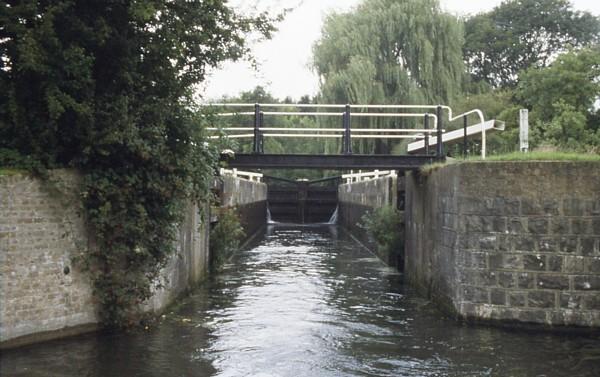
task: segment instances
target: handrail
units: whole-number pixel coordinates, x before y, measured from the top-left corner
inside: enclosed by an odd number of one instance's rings
[[[229,131],[248,131],[253,130],[254,134],[229,135],[228,137],[235,138],[255,137],[254,151],[259,153],[262,148],[262,137],[302,137],[335,138],[343,137],[343,145],[344,153],[352,153],[350,140],[354,138],[386,138],[390,139],[415,138],[425,138],[427,146],[427,136],[436,132],[439,140],[443,131],[441,115],[444,111],[448,111],[448,121],[452,122],[461,118],[465,119],[465,129],[467,125],[467,116],[474,114],[478,116],[481,125],[486,121],[483,112],[477,108],[454,116],[451,106],[444,105],[411,105],[389,104],[385,105],[365,104],[298,104],[276,103],[207,103],[203,106],[211,107],[240,108],[254,108],[254,112],[248,111],[220,113],[214,115],[228,117],[250,115],[255,117],[254,127],[226,127],[217,130]],[[263,118],[265,116],[328,116],[343,117],[344,129],[291,128],[287,129],[280,127],[275,128],[263,127]],[[424,118],[426,128],[430,118],[435,126],[430,129],[392,131],[396,129],[351,129],[350,119],[354,117],[407,118]],[[264,108],[332,109],[343,109],[343,112],[329,111],[261,111]],[[373,109],[386,110],[436,110],[431,112],[368,112]],[[482,143],[482,157],[485,158],[486,152],[486,132],[483,126],[481,131]],[[438,155],[443,156],[443,148],[439,145],[437,151]],[[414,135],[397,135],[397,133],[411,133]],[[367,110],[367,112],[354,112],[350,110]],[[218,139],[218,136],[210,136],[209,139]],[[208,131],[218,131],[211,127]],[[371,133],[382,133],[378,135],[371,135]],[[293,132],[304,132],[304,134],[294,133]],[[264,133],[270,131],[279,133]],[[284,134],[280,132],[292,132]]]
[[[230,169],[221,168],[219,171],[219,175],[223,176],[225,175],[229,175],[237,178],[244,179],[251,181],[254,181],[256,178],[256,182],[261,182],[262,177],[263,179],[263,174],[259,173],[249,172],[243,171],[239,171],[235,168],[230,170]]]
[[[304,128],[294,127],[259,127],[259,130],[264,131],[279,131],[302,132],[306,131],[317,132],[343,132],[346,130],[342,128],[324,128],[308,127]],[[434,133],[438,131],[431,129],[388,129],[374,128],[375,129],[362,128],[358,129],[354,128],[352,130],[356,132],[375,133],[385,132],[386,133]],[[255,129],[252,127],[209,127],[205,130],[212,131],[250,131]]]
[[[375,171],[367,172],[352,173],[341,175],[342,179],[345,179],[347,184],[355,182],[359,182],[369,180],[377,179],[381,177],[389,176],[393,177],[397,176],[397,172],[395,170],[385,171],[373,170]]]

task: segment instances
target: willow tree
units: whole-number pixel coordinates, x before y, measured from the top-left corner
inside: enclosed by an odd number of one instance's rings
[[[327,17],[322,32],[322,38],[314,45],[314,68],[320,77],[321,101],[333,103],[408,104],[426,104],[449,103],[459,91],[464,73],[462,54],[463,38],[462,23],[455,17],[441,11],[438,0],[366,0],[349,13],[332,14]],[[363,153],[367,145],[363,142]]]

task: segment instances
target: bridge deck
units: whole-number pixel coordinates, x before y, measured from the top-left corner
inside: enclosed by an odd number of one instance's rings
[[[311,155],[289,154],[236,154],[233,158],[226,155],[221,156],[221,161],[226,161],[231,168],[246,169],[333,169],[346,170],[350,169],[359,170],[375,169],[384,170],[412,170],[417,169],[422,166],[439,160],[436,156],[416,155],[360,155],[356,154],[346,155]]]

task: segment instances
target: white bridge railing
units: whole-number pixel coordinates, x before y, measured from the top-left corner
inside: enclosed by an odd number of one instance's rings
[[[220,177],[221,176],[225,176],[226,175],[239,178],[244,179],[251,181],[261,182],[262,179],[264,174],[258,173],[242,171],[238,171],[237,169],[227,169],[221,168],[219,172]]]
[[[369,172],[361,172],[355,173],[345,174],[340,177],[344,180],[346,184],[357,182],[366,181],[380,178],[389,176],[392,177],[396,177],[398,173],[394,170],[388,171],[383,171],[376,170]]]
[[[477,109],[454,116],[452,108],[442,105],[350,105],[328,104],[261,104],[239,103],[212,103],[204,105],[208,107],[234,109],[239,111],[215,112],[218,117],[254,116],[253,127],[240,126],[210,127],[206,130],[214,133],[208,138],[217,139],[224,137],[231,138],[254,138],[254,144],[253,149],[254,153],[262,153],[263,138],[271,137],[278,138],[342,138],[343,154],[352,154],[352,139],[408,139],[420,142],[426,154],[429,154],[430,138],[444,142],[460,139],[454,136],[451,140],[444,137],[443,118],[450,122],[464,118],[464,136],[465,146],[467,136],[473,136],[475,132],[468,132],[467,119],[469,115],[476,115],[478,121],[475,125],[486,123],[482,111]],[[297,127],[264,127],[264,116],[301,116],[324,117],[341,117],[342,128]],[[351,128],[351,119],[360,117],[379,118],[410,118],[423,120],[423,128]],[[476,130],[481,134],[482,144],[482,158],[486,153],[486,131],[498,129],[480,126]],[[441,157],[443,153],[442,143],[435,143],[436,154]],[[290,109],[308,109],[314,111],[286,111]],[[255,111],[243,111],[251,107]]]

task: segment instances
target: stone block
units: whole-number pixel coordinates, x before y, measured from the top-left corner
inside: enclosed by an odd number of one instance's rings
[[[478,250],[480,245],[480,235],[476,234],[468,234],[462,233],[457,236],[457,241],[460,248],[466,250]]]
[[[575,218],[571,219],[571,233],[575,235],[586,235],[591,233],[592,227],[592,222],[590,219],[580,218]]]
[[[515,273],[502,271],[498,273],[498,284],[500,287],[507,288],[516,288],[517,286],[517,282]]]
[[[526,292],[520,292],[508,291],[507,295],[508,297],[508,305],[512,307],[524,307],[526,304],[527,300],[527,296]]]
[[[555,216],[559,214],[559,208],[560,204],[559,201],[552,199],[544,199],[540,200],[536,199],[523,198],[521,201],[521,214],[525,216],[544,216],[551,215]]]
[[[557,239],[553,237],[542,237],[544,238],[540,238],[538,244],[538,248],[540,252],[557,252],[559,249],[559,243]]]
[[[600,276],[584,275],[578,275],[573,277],[574,285],[574,289],[582,291],[600,291]]]
[[[545,271],[546,269],[546,261],[544,256],[540,255],[523,255],[523,265],[525,270],[538,271]]]
[[[489,303],[489,290],[480,287],[468,286],[464,286],[463,289],[463,300],[474,303]]]
[[[548,232],[549,225],[549,220],[546,218],[529,218],[528,221],[528,232],[534,234],[538,235],[547,234]]]
[[[504,235],[496,235],[497,239],[497,247],[498,251],[503,252],[511,252],[514,250],[513,247],[512,236]]]
[[[588,200],[584,199],[576,198],[571,198],[563,200],[563,212],[565,216],[587,216],[591,215],[592,211],[592,202]]]
[[[483,287],[496,286],[497,282],[496,273],[492,271],[475,269],[465,269],[461,275],[461,283],[468,285]]]
[[[546,323],[546,311],[539,309],[523,309],[519,311],[518,315],[519,320],[523,322],[541,324]]]
[[[600,235],[600,218],[594,218],[592,221],[592,231],[594,235]]]
[[[495,235],[481,235],[479,238],[479,249],[482,251],[491,251],[496,249],[498,237]]]
[[[494,212],[498,214],[511,216],[514,215],[518,215],[520,210],[520,203],[518,199],[506,198],[495,198],[493,201],[493,208]]]
[[[599,246],[600,242],[600,239],[595,237],[581,237],[580,242],[580,251],[581,255],[588,256],[596,255],[600,254]]]
[[[529,291],[528,294],[528,307],[537,308],[552,308],[556,307],[556,297],[555,292],[551,291]]]
[[[519,288],[524,289],[534,289],[535,287],[535,274],[531,273],[520,273],[518,274],[517,275],[517,283]]]
[[[522,218],[510,218],[507,223],[508,227],[508,232],[512,234],[521,234],[525,233],[525,227],[524,222]]]
[[[465,219],[466,231],[472,233],[488,233],[495,232],[495,229],[502,229],[502,232],[504,232],[506,226],[505,222],[503,218],[498,218],[491,216],[468,215]]]
[[[521,201],[521,214],[525,216],[537,216],[545,214],[543,208],[541,204],[538,200],[534,199],[523,198]]]
[[[569,289],[569,280],[568,276],[563,275],[549,274],[539,274],[537,277],[537,284],[539,289],[567,290]]]
[[[568,236],[566,237],[561,237],[559,242],[560,242],[559,250],[562,252],[569,253],[577,253],[578,249],[578,237]]]
[[[493,305],[502,305],[502,306],[506,305],[506,291],[501,289],[491,289],[490,292],[490,303]]]
[[[576,309],[578,310],[583,308],[584,299],[584,295],[582,294],[570,292],[562,292],[559,296],[559,304],[561,308],[570,309]]]
[[[552,272],[561,272],[563,267],[563,257],[561,256],[549,255],[547,256],[546,257],[546,263],[547,271]]]
[[[583,297],[584,305],[585,309],[589,310],[593,310],[597,311],[600,310],[600,295],[596,294],[588,294]]]
[[[588,273],[600,276],[600,257],[594,257],[590,258],[585,258],[585,272]]]
[[[472,197],[461,197],[458,206],[458,210],[460,214],[488,214],[490,207],[484,199]]]
[[[467,268],[471,268],[484,269],[486,268],[486,259],[487,253],[467,252],[463,252],[462,255],[463,266]]]
[[[580,274],[584,273],[584,258],[580,256],[565,256],[563,264],[563,272],[568,273]]]
[[[556,218],[552,218],[550,221],[550,229],[553,234],[558,235],[562,235],[570,233],[570,223],[569,219],[562,217],[558,217]]]
[[[530,253],[535,251],[535,243],[534,239],[530,236],[514,236],[513,239],[514,246],[514,250],[520,252],[528,252]]]
[[[493,217],[492,220],[492,227],[491,231],[497,233],[505,233],[507,229],[507,219],[504,217]]]

